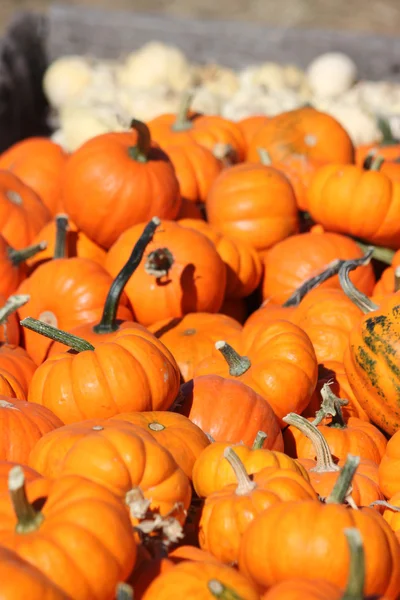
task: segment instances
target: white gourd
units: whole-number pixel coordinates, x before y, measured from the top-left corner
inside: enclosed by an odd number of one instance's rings
[[[306,71],[308,83],[312,91],[316,96],[321,97],[333,98],[339,96],[351,88],[357,77],[357,69],[353,60],[345,54],[338,52],[331,52],[319,56],[311,62]]]
[[[67,56],[56,60],[48,67],[43,79],[43,88],[46,96],[50,104],[54,107],[58,108],[69,104],[79,98],[92,81],[92,67],[90,61],[84,57],[74,56]]]
[[[122,131],[127,127],[114,108],[98,107],[71,106],[63,108],[60,112],[60,127],[63,133],[63,145],[68,151],[72,152],[79,148],[82,144],[95,136],[113,131]]]

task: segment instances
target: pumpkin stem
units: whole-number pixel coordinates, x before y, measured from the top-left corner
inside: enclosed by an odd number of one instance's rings
[[[345,261],[336,259],[329,263],[325,270],[302,283],[291,295],[284,303],[282,307],[295,307],[299,305],[301,301],[307,294],[307,293],[332,277],[338,274]]]
[[[399,266],[395,268],[394,275],[394,292],[398,292],[400,289],[400,268]]]
[[[219,142],[213,146],[212,152],[215,157],[222,162],[223,166],[228,167],[238,162],[238,158],[237,153],[234,147],[230,144]]]
[[[311,471],[323,473],[328,472],[335,472],[340,471],[340,467],[335,464],[327,442],[321,431],[318,430],[316,426],[305,418],[295,413],[290,413],[283,418],[284,422],[295,427],[311,441],[316,455],[316,466],[311,469]]]
[[[357,289],[351,281],[349,275],[350,272],[361,266],[367,265],[369,263],[373,253],[373,248],[370,247],[366,254],[362,258],[348,260],[343,263],[339,271],[339,279],[342,289],[352,302],[365,314],[377,310],[379,307],[363,293]]]
[[[26,328],[52,340],[59,342],[78,352],[90,350],[95,350],[94,346],[85,340],[79,337],[58,329],[39,320],[29,317],[27,317],[20,322],[21,326]]]
[[[153,251],[147,256],[146,261],[144,267],[145,271],[150,275],[154,276],[157,280],[163,277],[168,275],[169,271],[174,263],[174,258],[171,252],[166,248],[159,248]]]
[[[377,125],[383,137],[380,143],[380,146],[385,146],[398,145],[399,141],[393,134],[393,132],[389,122],[386,118],[380,116],[377,119]]]
[[[326,503],[342,504],[346,499],[349,493],[353,478],[360,462],[360,457],[348,454],[346,461],[340,473],[332,491],[326,500]]]
[[[215,348],[220,351],[223,356],[229,367],[229,374],[234,377],[239,377],[245,373],[251,366],[251,363],[248,357],[244,356],[240,356],[233,347],[224,341],[217,341],[215,344]]]
[[[313,426],[317,426],[329,415],[333,418],[329,424],[329,426],[345,429],[346,425],[343,418],[342,407],[348,405],[348,400],[342,399],[336,396],[332,390],[329,383],[325,383],[321,390],[322,401],[320,410],[316,412],[316,417],[313,422]]]
[[[272,161],[270,155],[266,149],[258,146],[257,151],[260,161],[260,163],[265,166],[270,166],[272,165]]]
[[[123,583],[118,583],[116,589],[116,600],[133,600],[134,598],[134,592],[133,587],[126,583],[121,582]]]
[[[251,480],[248,474],[242,461],[230,446],[224,449],[224,456],[231,466],[235,474],[238,484],[236,491],[235,490],[236,495],[244,495],[249,494],[252,490],[256,488],[256,483]]]
[[[233,589],[226,586],[220,581],[215,579],[211,579],[213,580],[208,581],[207,587],[212,596],[221,600],[243,600],[243,598],[238,594]]]
[[[47,245],[47,241],[43,241],[37,244],[32,245],[20,250],[17,250],[10,247],[7,248],[7,254],[8,258],[16,268],[20,263],[25,262],[25,261],[34,256],[45,249],[46,249]]]
[[[368,505],[370,506],[368,507],[381,506],[385,508],[394,512],[400,512],[400,507],[391,504],[387,501],[383,500],[377,500]]]
[[[27,497],[24,472],[21,466],[17,465],[9,471],[8,482],[8,488],[11,500],[17,520],[15,531],[20,534],[26,534],[38,529],[44,518],[43,514],[34,510]]]
[[[267,438],[267,434],[263,431],[259,431],[256,436],[253,443],[252,448],[254,450],[263,448],[264,443]]]
[[[189,115],[190,110],[194,94],[193,95],[193,91],[186,91],[182,96],[181,102],[177,112],[175,121],[172,126],[172,130],[176,132],[188,130],[192,128],[192,124],[190,120]]]
[[[372,157],[371,161],[367,161],[367,158],[364,162],[364,168],[369,171],[379,171],[384,161],[384,157],[377,155],[376,155]]]
[[[350,553],[350,558],[348,582],[341,600],[363,600],[364,596],[365,578],[365,555],[363,543],[361,535],[358,529],[354,528],[346,528],[344,531],[349,549]]]
[[[0,308],[0,325],[3,325],[7,321],[8,317],[21,307],[25,305],[30,299],[30,295],[16,294],[10,296],[6,301],[3,307]]]
[[[151,149],[151,136],[150,131],[147,125],[139,120],[133,119],[130,124],[131,129],[134,129],[137,133],[137,142],[135,146],[128,148],[128,153],[130,157],[138,162],[142,163],[146,163]]]
[[[388,248],[377,246],[368,245],[358,240],[355,240],[357,244],[364,253],[368,252],[369,249],[373,248],[373,250],[371,258],[375,259],[388,265],[391,265],[395,251]]]
[[[66,242],[68,226],[68,215],[60,214],[55,217],[56,227],[56,234],[54,251],[53,258],[55,259],[66,258]]]
[[[102,334],[107,334],[117,330],[119,326],[116,319],[120,299],[124,289],[130,278],[138,267],[142,259],[147,246],[152,239],[156,229],[161,222],[158,217],[154,217],[145,227],[142,234],[135,245],[129,258],[114,280],[108,293],[105,303],[101,320],[93,329],[95,333]]]

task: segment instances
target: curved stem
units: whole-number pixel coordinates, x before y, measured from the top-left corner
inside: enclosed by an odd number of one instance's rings
[[[294,307],[298,306],[307,293],[332,277],[338,274],[345,261],[336,259],[329,264],[325,270],[307,280],[298,288],[290,296],[283,305],[283,307]]]
[[[231,466],[235,474],[238,484],[236,491],[235,490],[236,495],[245,495],[249,493],[256,488],[256,483],[251,480],[246,470],[244,465],[238,456],[231,447],[227,447],[224,451],[224,456]]]
[[[386,264],[391,265],[395,251],[388,248],[377,246],[373,246],[366,244],[361,241],[356,239],[355,241],[362,251],[365,253],[373,247],[373,250],[371,258],[377,260]]]
[[[398,292],[400,289],[400,266],[398,267],[396,267],[394,271],[394,292]]]
[[[30,317],[27,317],[19,323],[24,327],[54,341],[59,342],[78,352],[90,350],[92,351],[95,349],[93,345],[81,338],[64,331],[58,329],[41,321]]]
[[[47,241],[43,241],[37,244],[32,245],[20,250],[16,250],[10,247],[7,248],[7,256],[14,266],[18,266],[20,263],[24,262],[47,248]]]
[[[133,600],[134,598],[134,592],[133,587],[126,583],[117,583],[116,594],[116,600]]]
[[[262,431],[258,431],[253,443],[252,448],[254,450],[263,448],[264,443],[267,438],[267,434],[266,433]]]
[[[15,531],[20,534],[26,534],[31,532],[37,530],[44,519],[44,517],[41,513],[36,511],[30,503],[27,497],[25,483],[25,476],[22,467],[18,465],[14,467],[9,471],[8,482],[8,488],[11,500],[17,520]]]
[[[116,319],[120,299],[124,289],[130,278],[138,267],[142,259],[146,248],[152,239],[156,229],[160,225],[161,221],[158,217],[155,217],[146,225],[141,236],[135,245],[129,258],[114,280],[107,296],[101,320],[93,329],[95,333],[102,334],[110,333],[118,329],[118,325]]]
[[[234,377],[238,377],[242,375],[251,367],[251,363],[248,357],[239,355],[234,348],[224,341],[217,341],[215,344],[215,348],[222,354],[229,367],[229,374]]]
[[[207,586],[210,593],[216,598],[223,600],[245,600],[232,589],[227,587],[220,581],[215,579],[211,579],[213,580],[208,581]]]
[[[187,130],[192,128],[192,124],[190,120],[189,115],[190,109],[194,95],[192,91],[186,91],[183,95],[180,104],[176,117],[174,124],[172,126],[172,130],[178,132]]]
[[[326,500],[326,503],[342,504],[348,495],[352,482],[360,461],[360,457],[351,455],[349,454],[331,493]]]
[[[372,171],[379,171],[384,161],[384,158],[381,156],[377,155],[376,157],[375,155],[367,168],[367,170]]]
[[[318,425],[328,416],[332,416],[332,419],[328,426],[335,426],[338,428],[346,428],[342,412],[342,406],[346,406],[349,402],[336,396],[332,390],[329,383],[325,383],[321,390],[322,402],[320,410],[316,412],[316,417],[313,422],[314,427]]]
[[[290,413],[283,418],[284,422],[296,428],[311,441],[316,455],[316,466],[309,470],[322,473],[329,472],[335,472],[340,471],[340,467],[334,463],[327,441],[317,427],[311,423],[305,418],[295,413]]]
[[[350,558],[348,582],[341,600],[364,600],[365,575],[365,555],[363,543],[361,535],[358,529],[354,528],[348,528],[344,530],[350,553]]]
[[[268,152],[265,148],[259,147],[258,146],[257,151],[261,164],[266,166],[270,166],[272,165],[272,161],[270,156]]]
[[[377,500],[372,502],[368,507],[381,506],[385,508],[394,512],[400,512],[400,508],[399,506],[395,506],[384,500]]]
[[[151,136],[150,131],[147,125],[139,120],[133,119],[130,124],[131,129],[134,129],[137,133],[137,140],[136,145],[129,148],[128,151],[130,158],[142,163],[146,163],[151,149]]]
[[[370,261],[373,252],[373,248],[370,248],[364,256],[358,259],[347,260],[342,265],[339,271],[339,279],[342,289],[352,302],[366,314],[377,310],[379,307],[363,293],[357,289],[351,281],[349,275],[350,272],[361,266],[367,265]]]
[[[56,235],[54,253],[53,257],[55,259],[66,258],[66,239],[68,227],[68,216],[60,214],[55,217],[56,225]]]
[[[0,308],[0,325],[4,324],[7,320],[9,316],[19,309],[21,307],[25,305],[30,299],[29,295],[16,294],[10,296],[6,301],[3,307]]]
[[[144,268],[149,275],[153,276],[157,279],[161,279],[162,277],[167,276],[171,268],[174,263],[174,259],[172,253],[166,248],[159,248],[153,251],[147,256]]]

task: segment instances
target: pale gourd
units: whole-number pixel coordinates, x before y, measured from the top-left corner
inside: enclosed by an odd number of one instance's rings
[[[84,57],[76,56],[67,56],[56,60],[48,67],[43,79],[43,88],[46,96],[49,102],[53,107],[58,108],[74,102],[85,90],[91,84],[92,78],[92,67],[90,61]]]
[[[308,83],[312,91],[316,96],[330,98],[338,97],[350,88],[356,80],[357,74],[357,69],[353,60],[344,53],[336,52],[321,55],[312,61],[308,67],[307,72],[307,77]]]
[[[62,140],[64,148],[71,152],[75,151],[84,143],[95,136],[112,131],[123,131],[128,125],[112,107],[97,107],[71,106],[62,108],[59,116],[60,128],[62,131]]]
[[[158,85],[165,85],[175,91],[183,91],[192,84],[193,78],[192,68],[184,55],[178,48],[158,42],[151,42],[146,44],[139,50],[128,55],[123,63],[118,70],[118,81],[120,86],[124,88],[133,88],[150,89]]]
[[[206,87],[200,87],[193,90],[193,96],[191,104],[191,109],[195,112],[211,115],[219,115],[221,107],[222,102],[220,97]]]
[[[206,89],[213,94],[227,99],[239,89],[239,79],[234,70],[214,64],[195,66],[194,73],[197,86],[202,89]]]
[[[132,118],[138,119],[142,121],[148,121],[163,113],[176,113],[179,107],[180,100],[181,96],[164,85],[158,85],[149,90],[138,88],[125,88],[118,91],[118,104],[122,113]]]
[[[281,89],[285,87],[285,75],[284,68],[276,63],[267,62],[259,66],[246,68],[241,72],[240,77],[243,86],[261,86],[271,90]]]

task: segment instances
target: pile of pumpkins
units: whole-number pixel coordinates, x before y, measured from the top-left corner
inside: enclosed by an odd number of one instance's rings
[[[219,115],[234,121],[256,114],[271,116],[309,104],[332,115],[347,129],[355,144],[379,142],[382,134],[379,125],[379,118],[386,117],[397,130],[400,112],[400,83],[360,80],[355,62],[348,56],[339,52],[331,52],[316,57],[305,71],[292,64],[283,65],[269,61],[237,71],[218,64],[192,64],[179,48],[154,41],[117,60],[103,60],[82,56],[65,56],[54,61],[49,67],[44,78],[44,90],[54,113],[55,139],[69,151],[74,151],[89,138],[102,133],[119,130],[128,124],[133,115],[144,122],[163,114],[178,111],[183,91],[191,89],[193,93],[192,109],[208,115]]]
[[[202,115],[191,110],[191,94],[184,94],[179,110],[144,122],[134,118],[126,129],[94,136],[70,154],[49,138],[30,138],[0,154],[0,597],[4,600],[27,597],[31,600],[167,600],[177,598],[240,600],[400,599],[400,145],[395,142],[355,147],[347,131],[332,116],[308,106],[271,116],[255,115],[235,122],[218,115]]]

